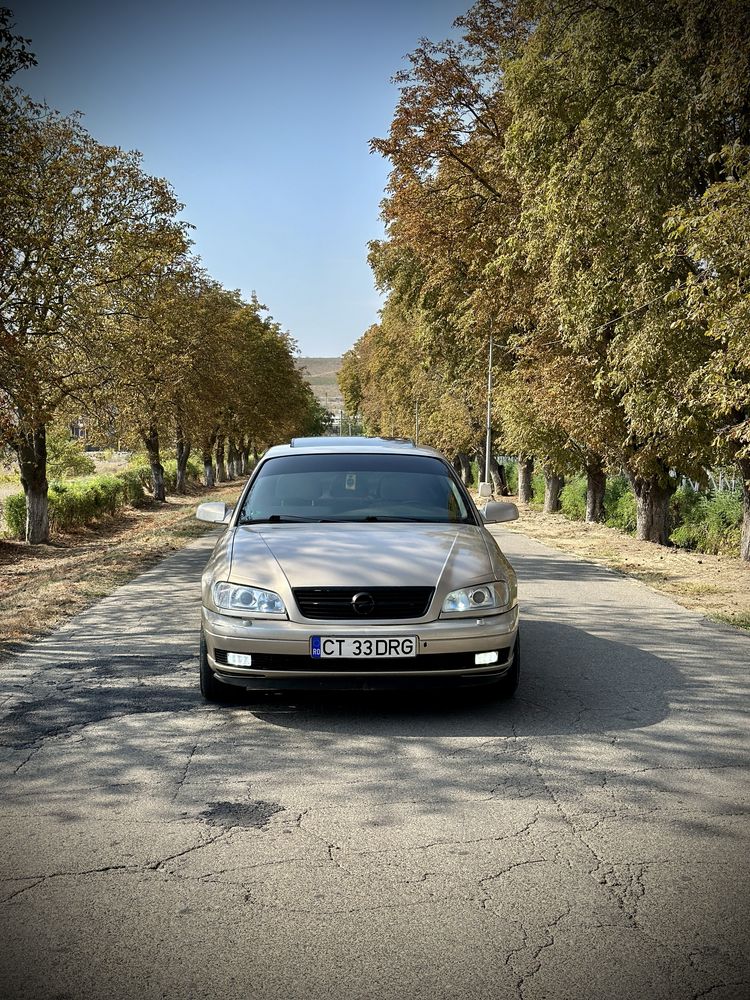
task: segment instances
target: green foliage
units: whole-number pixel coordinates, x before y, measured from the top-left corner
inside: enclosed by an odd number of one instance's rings
[[[24,493],[8,495],[2,502],[2,512],[10,537],[23,538],[25,533],[26,505]]]
[[[585,521],[587,484],[585,478],[581,476],[575,476],[567,481],[561,492],[560,499],[562,512],[569,520]]]
[[[126,469],[115,474],[122,482],[127,502],[131,505],[137,505],[144,500],[145,496],[143,485],[141,479],[140,474],[134,470]]]
[[[629,481],[625,476],[617,476],[608,479],[605,494],[605,499],[604,503],[606,518],[605,522],[608,526],[617,528],[629,534],[635,534],[637,518],[636,509],[636,499]]]
[[[78,476],[90,475],[96,473],[96,465],[92,458],[85,453],[81,443],[71,439],[67,428],[50,428],[46,434],[47,457],[47,473],[50,480],[54,480]]]
[[[688,484],[676,490],[671,503],[671,520],[675,527],[670,537],[672,545],[705,553],[737,555],[739,549],[742,523],[742,500],[739,492],[701,492]],[[629,480],[623,476],[608,478],[605,496],[606,524],[632,535],[636,528],[636,500]],[[561,494],[562,513],[571,520],[585,520],[586,482],[584,476],[576,476],[568,481]],[[543,497],[543,477],[535,476],[533,480],[535,504]]]
[[[685,548],[713,554],[723,553],[736,555],[739,547],[742,521],[742,502],[739,493],[728,492],[701,494],[688,486],[677,491],[673,500],[673,518],[680,523],[669,538],[674,544]]]
[[[518,468],[517,463],[513,462],[505,463],[505,472],[507,485],[511,495],[517,495],[518,487]]]
[[[128,471],[118,474],[93,476],[65,482],[54,482],[50,485],[48,495],[50,527],[52,531],[62,532],[86,526],[106,514],[113,515],[126,506],[136,504],[144,499],[144,493],[139,477]],[[7,497],[3,503],[3,512],[8,531],[12,537],[23,538],[25,533],[26,507],[25,494],[19,493]]]
[[[151,470],[148,458],[143,452],[137,452],[131,458],[128,463],[127,471],[138,480],[144,489],[151,490]],[[164,479],[166,492],[174,492],[176,488],[177,470],[177,459],[168,459],[162,463],[164,470]],[[198,482],[202,474],[202,469],[199,463],[194,457],[188,459],[186,470],[186,479],[190,482]]]
[[[534,473],[532,476],[532,498],[531,505],[535,507],[541,508],[544,502],[545,488],[545,480],[542,473]]]

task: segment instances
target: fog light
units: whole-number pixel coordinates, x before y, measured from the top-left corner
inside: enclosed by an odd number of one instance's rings
[[[498,651],[489,651],[475,654],[475,665],[486,665],[494,663],[498,661]]]
[[[227,661],[228,665],[241,666],[246,666],[248,667],[252,665],[252,658],[250,654],[243,654],[231,652],[227,652]]]

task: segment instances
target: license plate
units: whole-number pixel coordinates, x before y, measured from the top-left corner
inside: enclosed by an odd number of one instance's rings
[[[310,652],[313,659],[332,658],[351,658],[355,659],[382,658],[396,658],[413,657],[417,655],[418,645],[418,637],[397,637],[358,638],[321,636],[312,636],[311,641]]]

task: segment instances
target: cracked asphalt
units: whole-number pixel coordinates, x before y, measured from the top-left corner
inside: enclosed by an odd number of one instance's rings
[[[277,998],[514,1000],[628,998],[743,1000],[750,994],[748,934],[748,685],[750,636],[703,620],[633,581],[511,533],[497,532],[520,575],[525,672],[515,702],[490,704],[478,696],[250,696],[230,706],[207,706],[200,701],[197,680],[198,579],[213,540],[204,538],[136,579],[53,635],[0,664],[1,907],[0,992],[4,997],[61,1000],[97,998]]]

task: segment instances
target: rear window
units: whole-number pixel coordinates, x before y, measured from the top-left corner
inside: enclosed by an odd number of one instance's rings
[[[262,466],[244,502],[239,523],[254,523],[268,521],[414,521],[475,523],[459,487],[445,464],[438,459],[429,456],[337,453],[283,456],[267,460]]]

